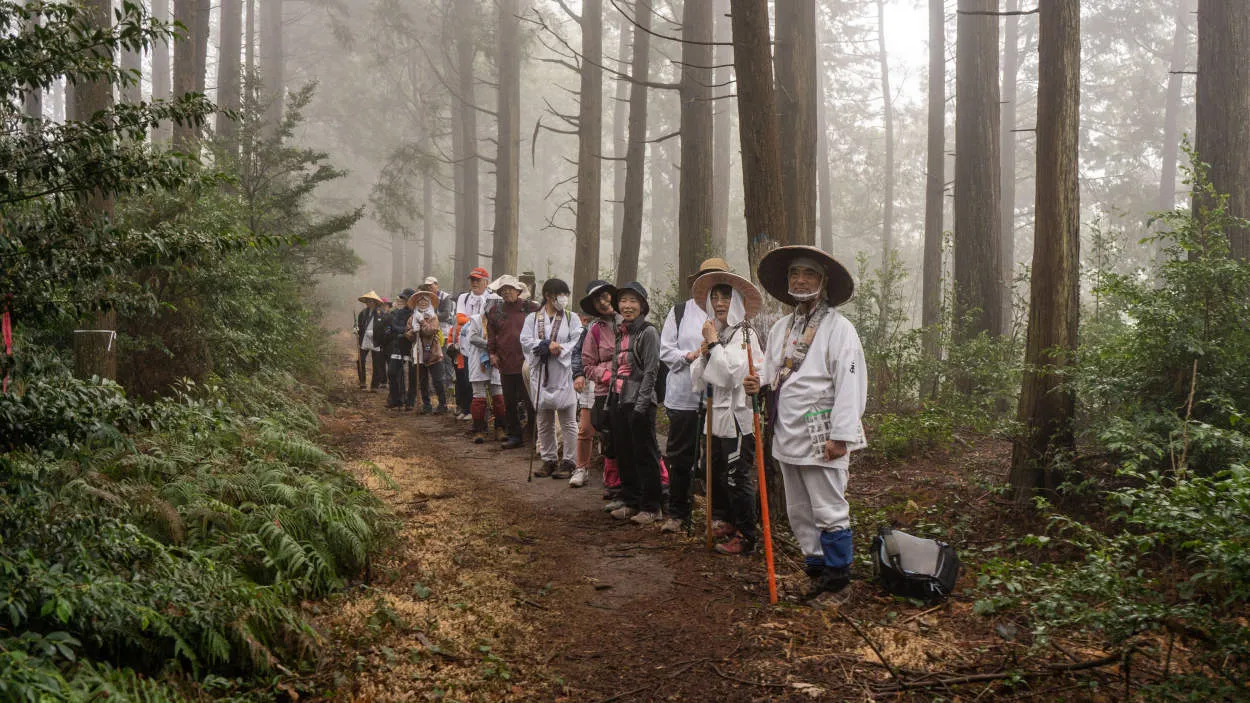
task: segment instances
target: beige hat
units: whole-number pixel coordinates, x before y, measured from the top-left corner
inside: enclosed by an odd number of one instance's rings
[[[431,307],[438,307],[438,298],[432,291],[424,290],[420,290],[411,296],[408,302],[410,307],[415,308],[419,299],[423,297],[428,298],[430,303]]]
[[[439,283],[438,279],[433,276],[428,276],[423,280],[423,285],[438,285]]]
[[[701,308],[705,305],[709,292],[718,285],[729,285],[741,295],[745,312],[745,318],[749,320],[756,316],[763,307],[763,296],[757,287],[747,279],[732,273],[714,271],[705,274],[696,279],[691,288],[691,297]],[[712,314],[712,310],[707,310],[708,315]]]
[[[854,281],[848,270],[839,262],[826,252],[816,247],[804,245],[790,245],[776,248],[766,254],[761,260],[758,266],[758,279],[761,285],[771,296],[788,305],[796,305],[797,301],[789,294],[789,273],[792,263],[800,259],[807,259],[810,263],[823,269],[825,277],[826,297],[830,306],[838,306],[853,297]]]
[[[688,283],[693,283],[693,281],[703,274],[715,271],[731,271],[730,267],[725,259],[718,257],[713,257],[703,261],[696,272],[688,277]]]
[[[377,303],[384,303],[383,299],[373,290],[372,290],[357,298],[359,302],[364,303],[371,300]]]
[[[515,289],[522,293],[526,292],[527,288],[518,278],[510,274],[503,274],[488,285],[488,290],[498,293],[501,288],[510,287]]]

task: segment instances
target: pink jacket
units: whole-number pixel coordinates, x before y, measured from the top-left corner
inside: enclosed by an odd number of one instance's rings
[[[595,396],[606,396],[610,389],[610,382],[614,366],[615,345],[616,341],[615,325],[597,317],[591,324],[582,347],[583,372],[586,379],[593,382]]]

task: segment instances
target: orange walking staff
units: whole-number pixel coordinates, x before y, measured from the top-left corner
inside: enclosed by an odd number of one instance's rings
[[[759,497],[761,505],[761,517],[768,582],[770,604],[776,604],[778,600],[772,542],[763,451],[763,444],[758,393],[752,397],[755,443],[755,460],[757,469]],[[748,327],[744,326],[744,333],[748,334],[747,352],[749,373],[754,374],[755,370],[749,339]]]

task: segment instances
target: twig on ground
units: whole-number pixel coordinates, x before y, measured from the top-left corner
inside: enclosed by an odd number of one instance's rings
[[[902,687],[905,683],[900,675],[888,661],[872,639],[868,637],[856,622],[840,610],[836,611],[837,615],[848,623],[856,632],[870,647],[880,660],[895,681]]]
[[[601,699],[596,703],[610,703],[641,692],[655,688],[659,684],[651,683],[631,690],[618,693],[606,698]]]
[[[945,602],[939,605],[909,616],[899,621],[894,625],[902,625],[948,606]]]
[[[772,688],[790,688],[790,684],[753,681],[726,674],[715,664],[712,664],[711,667],[718,675],[727,680],[754,686]]]

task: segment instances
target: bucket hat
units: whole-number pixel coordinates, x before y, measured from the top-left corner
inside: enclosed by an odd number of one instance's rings
[[[642,308],[642,316],[645,317],[650,312],[647,289],[639,282],[636,281],[625,284],[613,292],[612,302],[613,308],[619,312],[619,303],[621,294],[625,292],[630,292],[641,298]]]
[[[595,280],[587,284],[585,296],[580,300],[579,305],[583,312],[592,316],[598,316],[599,314],[594,305],[594,300],[605,290],[614,296],[617,289],[609,282],[602,280]]]

